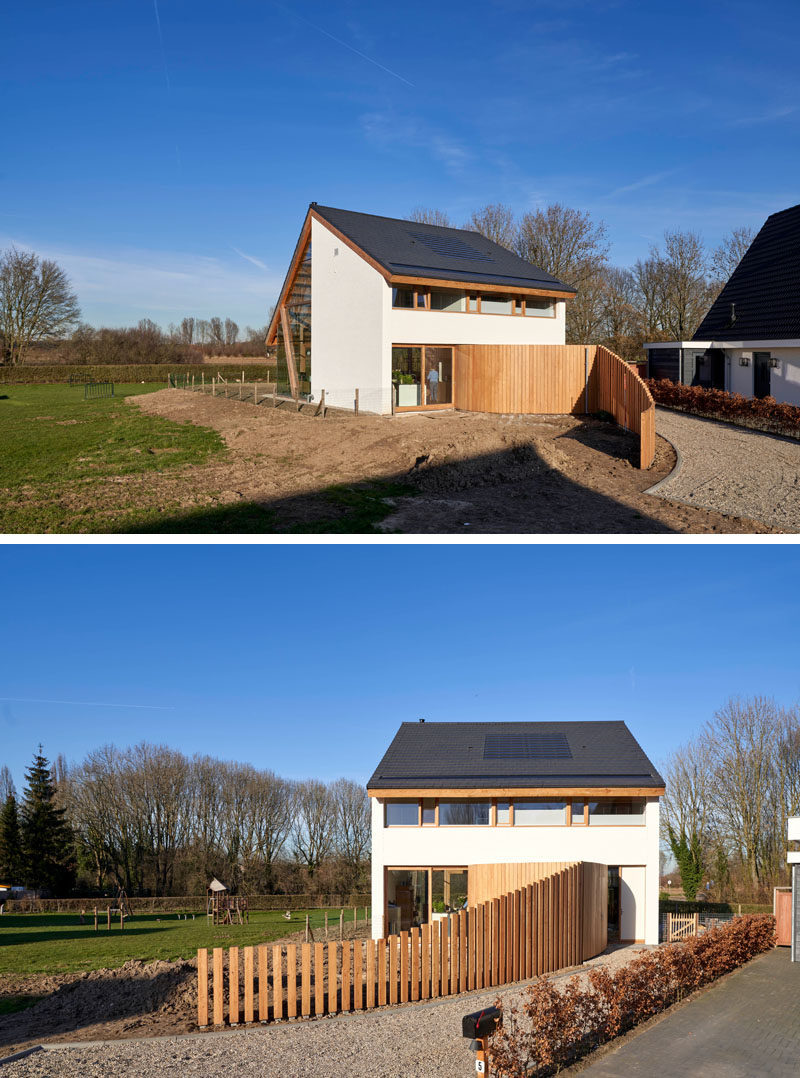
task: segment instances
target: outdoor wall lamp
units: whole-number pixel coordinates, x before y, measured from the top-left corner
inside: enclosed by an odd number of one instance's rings
[[[779,360],[774,357],[770,357],[769,364],[770,368],[775,369],[779,368]]]
[[[750,362],[749,356],[743,355],[739,358],[739,365],[743,367],[749,366]]]

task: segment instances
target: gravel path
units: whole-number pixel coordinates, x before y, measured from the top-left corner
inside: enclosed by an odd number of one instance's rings
[[[656,431],[673,444],[680,456],[680,463],[675,472],[650,491],[658,497],[716,511],[735,517],[748,517],[786,532],[800,532],[800,443],[706,419],[658,408],[656,414]]]
[[[474,1058],[461,1034],[461,1016],[493,1002],[499,993],[508,1004],[521,994],[522,985],[510,989],[469,993],[452,1000],[388,1008],[351,1016],[295,1022],[241,1031],[142,1041],[129,1041],[44,1050],[3,1066],[2,1078],[58,1078],[75,1075],[85,1078],[134,1076],[152,1078],[182,1075],[227,1076],[245,1078],[337,1078],[344,1073],[350,1078],[453,1078],[474,1073]],[[642,947],[621,947],[585,965],[618,967],[631,959]],[[556,979],[565,980],[573,971]]]

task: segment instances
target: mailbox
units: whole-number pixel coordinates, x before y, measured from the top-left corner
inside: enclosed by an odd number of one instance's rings
[[[479,1040],[489,1037],[502,1023],[502,1012],[496,1007],[488,1007],[462,1017],[462,1035],[473,1040]]]

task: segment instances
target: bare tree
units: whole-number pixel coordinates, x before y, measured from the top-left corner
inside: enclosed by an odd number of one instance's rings
[[[204,319],[197,319],[195,323],[195,329],[196,339],[198,343],[208,343],[211,338],[209,321]]]
[[[724,236],[719,246],[711,254],[711,272],[719,291],[731,276],[754,239],[756,234],[755,230],[745,226],[734,229]]]
[[[425,207],[420,205],[414,208],[406,219],[410,221],[448,227],[451,227],[451,222],[447,212],[439,209]]]
[[[711,833],[711,818],[714,777],[712,759],[707,742],[704,740],[679,748],[671,757],[665,769],[666,792],[661,803],[662,832],[678,865],[687,899],[693,900],[713,843]]]
[[[17,794],[16,788],[10,771],[7,765],[2,765],[0,768],[0,804],[4,804],[9,796],[16,798]]]
[[[194,342],[195,319],[192,317],[186,317],[182,319],[180,326],[180,336],[183,343],[191,346]]]
[[[465,227],[477,232],[496,243],[511,250],[515,248],[517,240],[517,226],[514,212],[510,207],[500,203],[491,203],[473,212]]]
[[[216,348],[221,350],[224,346],[225,340],[223,323],[221,318],[217,317],[211,317],[208,322],[210,343]]]
[[[662,262],[659,256],[651,254],[646,260],[637,260],[632,270],[636,288],[635,315],[638,334],[643,341],[659,341],[667,336],[666,326],[664,276]]]
[[[566,307],[566,336],[569,343],[582,343],[590,341],[602,319],[602,277],[607,265],[609,248],[606,236],[606,225],[602,222],[595,223],[588,212],[576,210],[556,203],[544,209],[524,214],[520,221],[517,243],[517,254],[568,285],[577,289],[580,302],[576,305],[574,300],[568,301]]]
[[[239,327],[237,323],[226,316],[223,329],[224,333],[224,342],[226,346],[231,346],[236,343],[239,333]]]
[[[294,818],[292,829],[292,841],[295,855],[307,868],[309,876],[313,876],[315,872],[329,855],[334,847],[336,832],[336,808],[329,787],[322,782],[315,780],[307,780],[297,783],[295,789],[295,799]]]
[[[77,298],[64,271],[53,260],[41,259],[33,252],[23,252],[13,247],[0,254],[0,341],[3,363],[20,364],[32,344],[61,337],[78,321],[80,314]]]
[[[371,839],[371,811],[369,798],[364,787],[360,784],[345,778],[340,778],[331,784],[330,790],[335,809],[336,825],[336,849],[351,872],[351,886],[357,882],[363,864],[368,859]]]
[[[613,267],[607,269],[603,277],[600,335],[606,345],[617,354],[627,359],[633,358],[641,344],[637,331],[637,301],[638,297],[636,283],[633,273],[628,269]]]
[[[663,328],[672,339],[683,340],[690,339],[710,305],[712,295],[707,278],[707,260],[702,240],[696,232],[667,231],[665,235],[663,253],[654,247],[650,253],[660,270],[661,284],[663,295]]]

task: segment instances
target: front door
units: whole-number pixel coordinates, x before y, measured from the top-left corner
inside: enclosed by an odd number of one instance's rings
[[[769,352],[755,352],[753,361],[754,363],[754,388],[753,393],[755,398],[764,398],[771,395],[770,378],[770,364],[771,356]]]
[[[392,346],[392,373],[394,404],[397,411],[426,409],[449,408],[453,406],[453,348],[441,346]]]
[[[645,866],[623,866],[619,868],[620,880],[619,894],[620,914],[620,940],[624,942],[644,941],[645,931]]]

